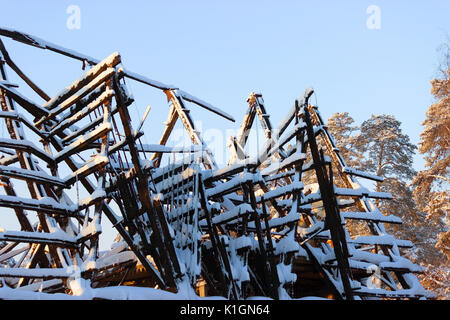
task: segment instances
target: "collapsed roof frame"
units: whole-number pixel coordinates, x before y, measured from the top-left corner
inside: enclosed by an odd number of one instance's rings
[[[183,91],[126,70],[120,66],[120,56],[116,53],[100,61],[14,30],[0,28],[0,35],[43,49],[47,49],[81,61],[92,67],[78,80],[52,99],[27,77],[14,63],[0,39],[1,59],[47,102],[40,106],[21,95],[7,79],[3,64],[1,68],[2,116],[6,121],[11,139],[0,140],[2,148],[15,150],[0,160],[1,179],[6,195],[0,197],[0,206],[14,209],[22,230],[1,232],[0,239],[7,243],[0,251],[0,262],[21,253],[25,253],[14,268],[0,268],[0,276],[19,278],[12,287],[34,286],[31,279],[42,279],[46,291],[72,289],[71,281],[81,278],[100,286],[107,286],[119,276],[121,284],[138,261],[145,268],[147,285],[177,292],[184,282],[208,295],[214,294],[233,299],[244,299],[252,295],[265,295],[276,299],[301,296],[305,292],[303,275],[313,270],[324,279],[305,279],[326,288],[337,299],[356,299],[368,297],[421,299],[429,296],[412,273],[422,270],[400,255],[399,247],[411,247],[412,243],[387,235],[382,223],[401,223],[397,217],[382,215],[369,198],[389,199],[390,194],[368,191],[357,182],[356,176],[379,181],[383,179],[347,167],[316,108],[308,103],[313,89],[307,89],[289,111],[287,116],[274,131],[260,94],[252,93],[247,101],[249,108],[237,138],[232,138],[230,145],[234,157],[226,168],[218,168],[213,155],[196,131],[185,101],[194,103],[229,120],[235,121],[230,115]],[[165,130],[158,144],[143,148],[138,139],[145,133],[132,128],[127,108],[132,102],[123,81],[126,77],[164,91],[171,104]],[[107,216],[124,241],[121,250],[113,249],[101,259],[97,248],[102,212]],[[257,113],[265,132],[266,142],[256,158],[249,158],[244,151],[248,135]],[[196,147],[186,150],[164,147],[179,117]],[[366,220],[372,236],[349,237],[343,219]],[[76,182],[82,184],[91,196],[73,204],[63,192]],[[190,159],[159,168],[163,152],[192,152]],[[26,180],[32,200],[17,197],[9,179]],[[26,140],[20,122],[42,139],[43,150]],[[93,158],[80,165],[71,156],[87,151],[95,153]],[[64,160],[73,173],[64,179],[58,177],[58,164]],[[39,220],[38,228],[32,225],[25,215],[27,210],[37,211]],[[14,108],[15,101],[35,118],[33,124]],[[72,126],[92,113],[97,117],[80,128]],[[51,175],[38,167],[33,157],[37,157],[48,164]],[[143,162],[140,155],[153,152],[151,162]],[[307,174],[314,176],[316,183],[303,185]],[[108,205],[114,200],[121,212],[120,216]],[[380,282],[373,288],[368,283],[375,275]],[[332,169],[336,170],[343,187],[338,187]],[[13,250],[19,243],[31,243],[30,247]],[[359,212],[344,211],[350,202]],[[71,219],[75,219],[83,227],[77,231]],[[22,168],[5,167],[18,161]],[[51,282],[53,278],[65,279],[60,283]],[[317,292],[313,285],[306,292]],[[78,276],[73,274],[74,269],[82,271]],[[284,147],[292,141],[291,149]]]

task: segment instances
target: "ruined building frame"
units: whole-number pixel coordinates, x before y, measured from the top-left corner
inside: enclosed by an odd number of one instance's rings
[[[149,288],[149,297],[162,298],[222,297],[235,300],[259,297],[278,299],[296,299],[312,296],[339,299],[425,299],[433,296],[421,286],[415,274],[423,270],[401,255],[402,249],[414,247],[410,240],[396,238],[386,232],[384,224],[398,224],[402,221],[392,213],[380,212],[372,199],[391,199],[390,193],[370,191],[359,183],[358,178],[382,182],[382,178],[350,168],[342,157],[316,106],[309,101],[314,89],[309,88],[295,101],[277,127],[273,127],[261,94],[252,92],[247,100],[248,109],[237,136],[230,138],[229,145],[232,156],[228,164],[220,169],[189,114],[193,103],[233,122],[232,116],[176,87],[152,80],[124,68],[121,55],[114,53],[100,61],[15,30],[0,28],[0,115],[9,132],[0,139],[1,216],[15,215],[21,230],[0,230],[0,298],[18,299],[43,295],[57,299],[75,296],[98,298],[116,298],[121,296],[119,292],[137,287]],[[15,64],[2,41],[1,36],[81,61],[86,69],[85,74],[51,98]],[[160,90],[168,99],[168,116],[161,138],[153,144],[142,144],[143,126],[148,108],[138,128],[133,128],[128,108],[134,101],[127,88],[128,81],[136,81]],[[265,142],[255,157],[245,152],[249,133],[256,120],[260,122],[265,134]],[[179,118],[193,144],[188,147],[170,147],[165,145]],[[99,252],[102,219],[108,219],[118,234],[109,251]],[[24,96],[17,85],[7,79],[12,70],[45,102],[41,105]],[[365,227],[366,235],[352,235],[348,225],[356,221]],[[72,199],[66,192],[82,187],[89,196],[82,199]],[[28,191],[28,197],[22,196],[15,186],[20,179]],[[183,156],[171,162],[161,160],[176,153]],[[64,176],[62,167],[70,172]]]

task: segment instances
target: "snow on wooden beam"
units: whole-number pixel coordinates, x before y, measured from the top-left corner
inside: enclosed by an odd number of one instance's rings
[[[76,103],[90,92],[99,86],[112,76],[115,72],[115,68],[108,68],[101,73],[95,78],[90,82],[80,89],[77,93],[70,96],[65,100],[61,101],[61,103],[55,106],[49,110],[49,114],[43,117],[35,123],[36,127],[47,121],[55,118],[54,117],[62,112],[71,106]]]
[[[264,176],[275,174],[290,167],[297,165],[302,161],[306,159],[306,154],[297,152],[288,157],[281,161],[273,162],[267,167],[261,170],[261,174]]]
[[[92,88],[96,82],[98,85],[114,73],[114,67],[119,64],[121,59],[119,53],[114,52],[102,61],[97,64],[92,68],[87,71],[84,75],[60,92],[54,97],[43,105],[43,107],[49,110],[52,110],[56,108],[66,100],[67,100],[72,96],[78,91],[78,99],[80,99],[80,93],[82,92],[86,93],[83,96],[89,92],[85,92],[86,88]]]
[[[151,79],[148,78],[142,75],[136,73],[129,70],[122,69],[123,74],[128,78],[142,83],[158,89],[165,90],[172,90],[177,89],[179,88],[173,85],[168,85],[158,81]]]
[[[412,272],[413,273],[424,273],[424,268],[421,266],[413,263],[409,260],[405,258],[401,257],[396,257],[396,261],[383,262],[379,264],[380,269],[386,271],[390,271],[406,273]]]
[[[291,122],[295,117],[296,108],[295,104],[294,104],[289,111],[287,115],[280,123],[277,128],[278,135],[282,135],[283,133],[287,128]],[[314,90],[310,87],[311,88],[307,88],[299,99],[299,101],[298,105],[302,106],[309,98],[314,92]]]
[[[0,118],[12,119],[13,120],[22,122],[25,125],[30,129],[36,134],[43,138],[45,137],[44,133],[36,128],[34,124],[33,124],[29,121],[22,115],[14,111],[0,111]]]
[[[273,153],[278,152],[280,148],[281,148],[292,139],[300,132],[304,129],[306,128],[306,124],[302,121],[299,122],[299,123],[294,126],[292,130],[291,129],[288,133],[284,133],[281,137],[280,136],[272,148],[268,153],[268,156],[272,155]]]
[[[96,156],[88,160],[83,166],[79,168],[63,179],[65,185],[70,185],[76,182],[76,181],[85,177],[92,173],[97,171],[101,168],[108,164],[109,160],[107,156],[96,155]]]
[[[290,213],[283,217],[275,218],[268,220],[268,225],[269,229],[273,228],[277,228],[296,222],[300,219],[300,214],[296,212],[290,212]],[[253,221],[248,223],[248,228],[251,229],[255,228],[255,221],[254,223]],[[261,226],[262,230],[266,231],[266,225],[264,224],[262,225]]]
[[[123,251],[125,252],[121,252],[101,258],[97,259],[95,263],[95,270],[97,271],[101,271],[131,263],[135,263],[138,261],[135,254],[131,251]]]
[[[43,49],[47,49],[67,56],[73,58],[77,59],[81,61],[85,61],[92,65],[92,64],[96,64],[100,61],[91,57],[84,55],[72,50],[67,49],[52,43],[44,40],[38,37],[34,36],[15,30],[7,28],[2,27],[0,30],[0,35],[5,36],[17,41],[33,46]]]
[[[354,239],[348,239],[347,242],[355,244],[366,245],[370,245],[395,246],[407,248],[411,248],[415,246],[413,244],[411,241],[407,240],[403,240],[395,239],[393,236],[389,235],[373,235],[369,236],[361,236],[357,237]]]
[[[48,111],[27,98],[12,88],[0,83],[0,89],[4,90],[5,91],[7,96],[8,96],[14,100],[18,103],[26,110],[36,117],[40,117],[48,115]]]
[[[10,259],[30,249],[30,246],[28,245],[26,246],[6,252],[0,254],[0,263]],[[7,245],[11,245],[12,248],[18,245],[19,243],[16,242],[15,244],[14,242]]]
[[[188,147],[183,146],[177,147],[169,147],[164,145],[156,144],[138,144],[137,146],[138,152],[155,153],[190,153],[201,152],[202,150],[202,146],[197,145],[193,145]],[[125,151],[129,151],[129,147],[125,145],[121,150]]]
[[[373,267],[374,265],[378,266],[379,270],[386,272],[411,273],[409,272],[418,273],[423,273],[423,268],[420,266],[409,261],[401,262],[376,262],[376,263],[357,260],[356,261],[353,257],[349,259],[349,264],[353,272],[357,271],[358,272],[362,272],[368,275],[372,275],[376,272]],[[331,264],[332,266],[336,266],[336,262],[334,260]],[[385,258],[389,259],[388,257]]]
[[[101,189],[98,189],[93,192],[86,198],[82,199],[78,202],[78,206],[76,208],[76,212],[81,211],[90,206],[106,198],[106,196],[107,196],[105,191]]]
[[[190,197],[187,202],[183,206],[175,207],[171,208],[171,209],[167,214],[168,221],[171,222],[177,221],[177,219],[181,219],[187,216],[190,216],[195,213],[195,210],[199,209],[198,218],[200,220],[206,217],[203,211],[201,211],[201,206],[199,202],[197,202],[191,201]],[[174,198],[174,201],[176,201],[176,198]]]
[[[215,224],[225,224],[242,217],[248,214],[253,212],[253,208],[248,204],[244,203],[237,206],[230,210],[223,213],[212,218],[212,223]]]
[[[232,116],[225,112],[200,99],[191,95],[188,93],[182,90],[178,89],[178,94],[180,94],[185,100],[196,104],[220,116],[233,122],[235,122],[235,120]]]
[[[88,145],[104,135],[112,129],[112,125],[109,123],[104,123],[94,130],[88,133],[81,137],[59,152],[54,156],[55,162],[58,163],[62,161],[68,157],[78,152],[82,151],[84,147]]]
[[[178,174],[170,176],[170,178],[168,179],[164,179],[160,182],[155,184],[155,186],[158,191],[162,193],[166,193],[174,190],[175,189],[188,187],[187,185],[194,177],[197,171],[192,168],[189,167],[182,172]]]
[[[20,208],[24,210],[29,210],[42,212],[52,214],[57,214],[65,216],[75,216],[77,213],[76,206],[72,206],[61,204],[52,198],[47,197],[39,199],[31,199],[12,196],[6,195],[0,195],[0,206],[12,208]]]
[[[104,119],[103,115],[100,115],[82,127],[70,133],[61,140],[62,144],[67,144],[74,140],[74,139],[87,132],[91,130],[100,124],[104,121]],[[113,107],[111,111],[111,115],[113,115],[117,113],[118,109],[117,107]]]
[[[70,237],[66,232],[61,232],[48,233],[40,232],[14,231],[0,231],[0,240],[7,241],[16,242],[35,243],[39,243],[53,245],[57,245],[63,247],[78,248],[77,241],[76,237]]]
[[[187,109],[182,96],[178,92],[177,90],[172,90],[170,91],[165,91],[166,95],[172,102],[172,104],[175,108],[178,115],[190,137],[191,140],[194,144],[201,145],[205,153],[204,158],[204,164],[207,168],[212,169],[217,169],[218,167],[212,154],[208,148],[206,144],[200,136],[200,132],[196,130],[195,125],[189,113],[191,112]]]
[[[27,268],[0,268],[0,276],[3,277],[28,278],[39,278],[43,279],[64,278],[68,278],[74,276],[74,270],[67,268],[35,268],[31,269]]]
[[[0,147],[2,147],[14,149],[18,151],[22,151],[30,153],[50,164],[54,163],[55,159],[51,156],[44,152],[33,144],[31,141],[27,140],[18,140],[14,139],[0,138]]]
[[[59,187],[66,187],[65,181],[57,177],[51,176],[44,172],[45,171],[29,170],[23,169],[10,166],[4,166],[0,165],[0,175],[14,178],[27,181],[30,180],[35,182],[40,183],[51,185]]]
[[[368,179],[380,182],[384,182],[384,178],[361,171],[348,167],[344,167],[343,170],[343,172],[348,174],[357,176]]]
[[[167,120],[164,123],[165,127],[162,135],[160,139],[159,140],[158,144],[162,145],[166,144],[173,129],[176,123],[178,118],[178,114],[174,105],[175,104],[171,104],[170,107]],[[152,157],[151,159],[155,164],[156,167],[159,167],[161,161],[162,153],[155,153]]]
[[[89,239],[100,234],[102,230],[101,228],[101,224],[99,224],[97,220],[93,219],[87,226],[83,227],[76,237],[76,243],[80,243],[84,242]],[[103,199],[103,198],[104,197],[100,198]]]
[[[174,175],[179,173],[186,169],[194,160],[195,159],[189,159],[193,161],[181,162],[173,163],[162,168],[155,168],[152,172],[152,176],[154,183],[158,183],[170,175]]]
[[[384,216],[381,212],[377,211],[375,212],[341,212],[341,216],[346,219],[362,220],[369,221],[388,223],[397,224],[402,224],[402,220],[398,217],[393,215]]]
[[[114,153],[120,150],[129,151],[130,151],[130,147],[126,148],[129,144],[130,143],[128,139],[122,139],[118,141],[113,145],[108,148],[108,153],[109,155]],[[132,136],[134,141],[140,138],[143,134],[143,132],[134,132]],[[136,147],[136,151],[138,151],[137,149],[137,145]]]
[[[348,196],[365,197],[379,199],[392,199],[392,195],[390,193],[384,192],[372,192],[367,189],[362,187],[354,189],[348,188],[339,188],[335,187],[334,190],[335,190],[335,194],[339,196]]]
[[[302,190],[304,186],[302,182],[298,181],[295,181],[290,184],[271,190],[267,192],[262,196],[256,198],[257,203],[261,203],[264,199],[264,202],[269,201],[273,199],[275,199],[285,195],[294,193],[294,192]]]
[[[101,105],[106,101],[110,99],[114,96],[114,90],[107,90],[102,93],[99,97],[92,102],[76,113],[68,116],[63,119],[59,119],[59,122],[52,129],[49,133],[48,137],[52,136],[71,126],[76,122],[86,117],[90,113]]]
[[[223,179],[227,178],[236,174],[244,171],[244,169],[249,169],[255,167],[255,163],[250,162],[249,160],[243,160],[236,162],[225,167],[215,170],[208,171],[204,172],[203,177],[203,181],[206,183],[211,183]]]
[[[219,197],[232,192],[236,190],[236,188],[240,188],[242,184],[249,182],[257,183],[263,179],[259,173],[255,174],[247,173],[249,172],[245,172],[234,177],[230,180],[226,182],[215,185],[215,187],[206,190],[206,195],[208,198],[213,197]]]
[[[123,69],[121,71],[125,77],[129,78],[147,85],[163,90],[176,90],[180,96],[184,98],[187,101],[197,104],[197,105],[206,109],[220,116],[233,122],[236,122],[232,116],[216,107],[215,107],[208,103],[182,90],[177,87],[172,85],[168,85],[161,82],[150,79],[146,77],[130,71]]]
[[[430,296],[425,290],[407,289],[390,290],[378,288],[361,287],[361,288],[354,291],[355,295],[367,297],[389,298],[392,299],[401,299],[408,298],[417,299]]]
[[[18,287],[14,290],[25,291],[32,291],[45,292],[50,289],[55,288],[59,288],[63,286],[63,281],[60,279],[49,279],[51,280],[40,281],[36,281],[28,285]]]

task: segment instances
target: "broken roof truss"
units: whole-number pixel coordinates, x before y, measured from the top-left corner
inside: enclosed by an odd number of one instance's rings
[[[229,120],[235,121],[230,115],[179,89],[144,77],[123,68],[120,55],[115,53],[100,61],[20,32],[2,28],[0,35],[82,61],[90,67],[84,75],[54,97],[50,97],[16,66],[0,38],[0,89],[1,113],[8,130],[8,137],[0,137],[0,181],[4,192],[0,196],[0,206],[14,213],[21,230],[0,231],[0,298],[6,298],[2,291],[8,288],[9,297],[21,298],[20,291],[82,295],[76,284],[81,282],[99,297],[103,297],[101,289],[121,285],[144,286],[181,294],[187,290],[202,296],[222,296],[229,299],[245,299],[252,296],[265,296],[278,299],[324,296],[338,299],[401,298],[420,299],[430,297],[413,274],[423,270],[401,255],[400,249],[414,246],[410,241],[396,239],[385,231],[383,223],[402,223],[398,217],[381,213],[371,199],[390,199],[390,194],[369,191],[358,182],[357,177],[378,181],[382,178],[349,168],[341,156],[316,107],[308,103],[313,90],[308,88],[294,104],[278,127],[273,128],[261,95],[252,93],[247,101],[249,106],[237,137],[231,137],[229,143],[232,156],[227,166],[220,168],[194,125],[186,101],[194,103]],[[133,101],[126,87],[126,80],[135,80],[164,91],[170,103],[168,117],[163,134],[157,144],[143,145],[140,138],[146,133],[132,127],[128,108]],[[255,158],[245,153],[248,134],[256,118],[261,122],[267,140]],[[193,141],[190,148],[165,147],[178,118]],[[109,252],[100,252],[101,221],[108,218],[119,235]],[[8,67],[45,101],[42,106],[22,95],[16,85],[9,82],[6,71]],[[351,236],[346,224],[350,219],[366,223],[368,235]],[[183,160],[162,165],[163,154],[185,153]],[[24,181],[29,197],[19,196],[13,184],[17,180]],[[68,191],[84,187],[88,196],[82,199],[69,197]],[[71,170],[70,175],[59,176],[63,162]],[[28,134],[38,135],[39,145],[28,139]]]

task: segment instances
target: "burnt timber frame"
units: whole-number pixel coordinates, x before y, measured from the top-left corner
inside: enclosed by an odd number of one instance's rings
[[[316,107],[308,104],[313,89],[307,89],[276,128],[272,126],[261,94],[251,93],[247,101],[249,106],[237,138],[231,138],[232,159],[227,167],[219,168],[213,155],[197,130],[189,111],[190,102],[232,121],[231,116],[178,88],[152,80],[123,68],[120,55],[115,53],[100,61],[14,30],[0,28],[0,36],[77,59],[89,68],[83,76],[52,98],[33,82],[14,62],[0,38],[0,118],[4,119],[10,138],[0,140],[0,179],[5,195],[0,195],[0,206],[15,212],[21,231],[0,231],[0,263],[14,263],[11,272],[2,269],[6,280],[1,284],[14,288],[36,286],[41,278],[48,292],[71,292],[70,280],[75,278],[65,270],[80,268],[82,277],[94,287],[122,284],[126,281],[175,292],[187,283],[194,292],[204,282],[203,294],[218,294],[230,299],[245,299],[254,295],[280,299],[301,297],[307,281],[316,282],[317,288],[309,288],[309,293],[328,292],[338,299],[362,299],[366,297],[393,299],[417,299],[431,297],[420,285],[413,274],[422,270],[402,257],[399,248],[411,247],[412,243],[387,235],[382,223],[400,223],[398,218],[381,213],[369,198],[389,198],[389,194],[368,191],[359,184],[355,176],[380,182],[380,178],[347,167]],[[148,161],[142,159],[147,153],[140,140],[145,132],[133,130],[129,107],[134,102],[126,89],[126,80],[138,81],[164,92],[169,102],[169,116],[159,144]],[[188,158],[162,166],[164,148],[179,117],[195,147]],[[257,115],[267,140],[255,158],[245,153],[248,134]],[[104,255],[98,250],[103,213],[120,235],[115,247]],[[6,66],[15,72],[44,102],[41,106],[22,95],[7,78]],[[350,237],[344,219],[357,219],[367,222],[371,235]],[[86,198],[74,200],[68,194],[80,185],[90,195]],[[28,198],[19,195],[13,184],[15,180],[26,181]],[[72,172],[65,178],[58,177],[63,164]],[[39,146],[25,135],[25,129],[39,138]],[[305,276],[312,267],[314,276],[305,280]],[[36,212],[36,221],[31,221],[29,211]],[[372,279],[381,282],[374,287],[369,285]],[[332,168],[338,172],[339,180],[334,177]],[[57,284],[46,279],[62,279]],[[372,246],[380,250],[368,253]],[[42,160],[48,168],[41,168]]]

